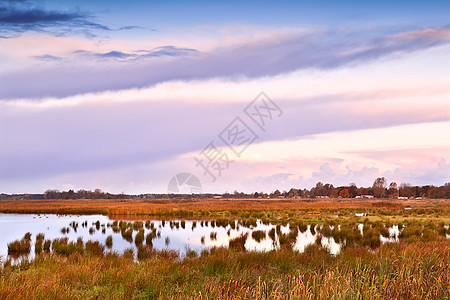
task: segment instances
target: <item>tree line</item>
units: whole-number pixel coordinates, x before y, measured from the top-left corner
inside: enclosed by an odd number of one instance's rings
[[[428,185],[420,186],[416,186],[406,183],[397,184],[396,182],[392,182],[388,185],[384,176],[376,179],[371,187],[357,187],[355,183],[351,183],[347,186],[341,186],[335,187],[331,184],[327,183],[317,182],[315,186],[310,189],[300,189],[292,188],[288,191],[281,192],[277,190],[269,194],[263,193],[264,192],[254,194],[255,197],[277,197],[296,198],[294,197],[309,198],[327,197],[334,198],[354,198],[361,197],[388,198],[392,199],[397,198],[447,199],[450,199],[450,183],[446,183],[441,186]]]
[[[276,190],[272,192],[261,192],[247,193],[235,191],[233,193],[213,194],[209,193],[201,194],[195,194],[195,197],[208,198],[215,196],[219,196],[227,198],[322,198],[326,197],[335,198],[363,198],[368,197],[397,199],[395,198],[407,199],[413,198],[432,199],[450,199],[450,183],[446,183],[441,186],[428,185],[420,186],[415,186],[405,183],[398,184],[392,181],[389,185],[384,177],[378,177],[371,187],[358,187],[353,182],[346,186],[340,186],[336,187],[329,183],[317,182],[315,186],[310,189],[292,188],[287,191]],[[151,198],[169,198],[186,197],[186,194],[172,195],[174,194],[145,194],[133,195],[121,193],[115,194],[104,192],[100,189],[90,190],[81,189],[77,191],[72,190],[64,191],[60,191],[56,189],[50,189],[41,194],[0,194],[0,200],[53,199],[128,199]]]

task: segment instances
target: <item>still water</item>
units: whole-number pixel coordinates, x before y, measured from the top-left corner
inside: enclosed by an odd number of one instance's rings
[[[133,231],[133,241],[129,242],[124,239],[120,232],[114,232],[112,225],[114,221],[107,216],[99,215],[86,215],[22,214],[0,214],[0,258],[3,262],[8,256],[7,244],[15,240],[20,239],[29,231],[32,235],[31,252],[28,258],[33,258],[34,252],[34,243],[37,234],[41,233],[45,234],[45,240],[66,237],[71,241],[76,241],[80,236],[85,241],[98,241],[104,244],[108,236],[112,236],[112,246],[111,250],[120,253],[127,249],[136,249],[134,239],[138,231]],[[256,220],[256,226],[247,226],[239,225],[237,221],[224,227],[220,227],[206,220],[174,220],[170,221],[150,220],[157,234],[152,241],[153,248],[158,250],[165,249],[175,250],[182,256],[189,250],[193,250],[199,253],[203,250],[213,247],[228,246],[229,240],[249,232],[245,244],[246,251],[265,251],[276,250],[280,248],[279,233],[286,234],[290,232],[289,226],[280,226],[273,239],[267,234],[257,241],[252,236],[252,232],[259,231],[268,232],[277,226],[270,224],[263,224],[260,220]],[[335,255],[339,253],[343,245],[335,241],[333,237],[321,237],[317,231],[318,225],[313,227],[307,225],[305,232],[299,231],[293,246],[294,250],[302,252],[309,246],[317,242],[330,253]],[[380,237],[381,242],[394,242],[398,241],[399,228],[394,225],[389,231],[389,237]],[[143,227],[146,235],[153,230]],[[71,224],[78,224],[76,231]],[[62,228],[67,228],[69,232],[63,232]],[[95,226],[98,220],[101,226]],[[88,226],[82,226],[83,222]],[[362,223],[360,229],[362,235]],[[319,236],[321,240],[316,241]]]

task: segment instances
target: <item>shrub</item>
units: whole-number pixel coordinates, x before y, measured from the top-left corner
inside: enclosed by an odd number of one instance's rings
[[[68,238],[67,237],[65,238],[58,238],[53,240],[52,245],[52,250],[56,253],[67,256],[75,252],[82,253],[84,252],[83,242],[82,239],[78,239],[77,243],[73,242],[68,242]]]
[[[49,252],[51,247],[51,242],[52,244],[51,240],[45,240],[44,244],[43,245],[43,249],[45,252]]]
[[[113,244],[113,239],[111,235],[109,235],[106,239],[106,240],[105,244],[107,248],[111,249]]]
[[[248,233],[244,233],[246,234],[242,234],[239,236],[229,240],[229,248],[232,249],[240,251],[246,251],[245,247],[245,243],[247,239],[248,235]]]
[[[276,238],[275,232],[275,228],[271,228],[268,233],[268,235],[274,242]]]
[[[135,244],[137,245],[141,245],[143,243],[144,239],[144,230],[142,229],[141,228],[137,234],[136,233],[135,240]]]
[[[44,240],[45,237],[43,233],[39,233],[36,237],[35,248],[35,253],[38,254],[42,252]]]
[[[92,255],[94,256],[98,256],[102,257],[104,254],[104,246],[98,241],[87,241],[85,247],[87,253]]]
[[[16,256],[21,255],[25,255],[29,254],[31,249],[31,245],[30,241],[25,238],[21,240],[17,240],[7,244],[8,250],[8,255]]]
[[[266,237],[266,231],[258,230],[257,231],[253,231],[252,233],[252,237],[255,241],[259,243],[260,241],[265,239]]]

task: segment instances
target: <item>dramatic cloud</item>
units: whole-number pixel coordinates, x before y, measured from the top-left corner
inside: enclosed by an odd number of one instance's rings
[[[95,61],[83,63],[69,57],[67,65],[38,69],[33,72],[13,72],[0,75],[0,81],[6,84],[0,92],[0,99],[10,99],[26,97],[38,98],[44,96],[62,97],[80,93],[143,87],[169,80],[188,80],[221,77],[248,77],[252,78],[275,75],[301,69],[319,69],[326,70],[357,64],[404,53],[408,53],[450,43],[450,29],[442,28],[400,33],[373,38],[362,32],[349,34],[345,31],[317,31],[312,33],[288,34],[282,33],[236,45],[218,48],[205,54],[199,49],[179,48],[171,46],[165,46],[148,51],[128,52],[113,50],[106,53],[95,53],[85,50],[76,52],[95,59],[102,58],[110,59],[112,63],[96,68]],[[26,89],[18,88],[17,84],[23,82],[34,82]],[[168,56],[174,58],[170,60],[147,59]],[[130,62],[123,65],[124,59]]]
[[[195,166],[192,153],[198,153],[212,140],[217,139],[218,134],[237,116],[244,118],[242,110],[252,98],[246,96],[246,90],[240,95],[235,93],[241,89],[243,83],[237,84],[228,83],[220,88],[212,83],[200,82],[180,86],[167,84],[163,92],[160,87],[118,93],[112,92],[78,96],[66,99],[56,99],[39,102],[29,101],[0,101],[0,119],[9,126],[0,128],[0,140],[7,141],[9,146],[1,150],[0,157],[0,178],[3,183],[20,178],[30,180],[53,176],[64,176],[75,173],[96,172],[128,168],[168,161],[189,153],[191,167]],[[255,151],[260,153],[265,160],[259,163],[262,173],[271,170],[266,164],[272,160],[280,160],[273,165],[283,165],[290,168],[292,163],[283,160],[296,155],[332,157],[337,152],[346,157],[361,157],[366,161],[375,160],[378,149],[364,152],[354,145],[361,143],[366,147],[377,147],[381,135],[384,144],[392,145],[405,140],[396,137],[407,136],[413,132],[419,137],[432,136],[428,131],[438,132],[435,128],[429,129],[421,124],[425,131],[410,130],[405,133],[399,130],[389,135],[365,132],[347,136],[341,133],[371,128],[375,130],[407,124],[433,123],[444,120],[450,121],[449,110],[437,100],[430,98],[428,104],[412,105],[398,110],[393,107],[404,102],[403,97],[389,102],[390,106],[381,102],[378,93],[364,93],[364,101],[356,101],[349,95],[334,95],[313,99],[309,98],[288,100],[275,99],[284,112],[282,118],[273,122],[266,132],[257,131],[259,137],[256,143],[265,143],[262,149],[252,146]],[[322,133],[335,134],[336,138],[328,138],[320,144],[313,136]],[[239,101],[219,101],[218,95],[228,93],[235,96]],[[181,89],[178,98],[172,99],[165,97],[174,89]],[[320,174],[313,175],[314,180],[320,177],[331,182],[332,177],[324,175],[326,165]],[[302,144],[283,144],[286,140],[294,141],[303,140]],[[384,163],[392,163],[390,159],[383,158]],[[201,89],[215,93],[200,93]],[[258,169],[253,166],[249,171],[254,172]],[[396,93],[404,96],[409,97],[408,93]],[[426,144],[432,146],[431,140],[426,140]],[[415,145],[404,144],[409,149]],[[244,157],[242,162],[253,159]],[[304,161],[298,167],[305,168]],[[292,95],[296,90],[289,90]],[[289,170],[292,175],[295,170]]]
[[[97,31],[109,31],[114,30],[109,27],[94,21],[94,16],[87,12],[79,9],[63,11],[49,9],[36,5],[32,2],[24,0],[25,1],[3,1],[0,5],[0,36],[7,38],[16,36],[21,33],[32,31],[37,32],[42,32],[54,35],[61,36],[71,34],[79,34],[90,37],[95,37]],[[127,30],[138,29],[138,26],[123,26],[117,30]]]
[[[297,14],[276,19],[272,11],[281,9],[280,5],[259,6],[260,13],[232,19],[225,13],[209,22],[199,15],[211,9],[197,3],[197,10],[174,12],[172,5],[143,2],[133,7],[125,3],[85,1],[79,2],[9,0],[0,2],[0,139],[0,192],[41,192],[49,188],[101,188],[108,191],[133,193],[164,192],[171,177],[180,172],[191,172],[201,179],[205,191],[218,192],[241,190],[248,192],[310,187],[319,181],[342,185],[354,182],[358,185],[371,185],[375,177],[384,176],[390,181],[437,185],[448,181],[450,174],[450,113],[449,98],[450,30],[442,13],[433,14],[433,22],[424,21],[423,11],[431,7],[423,4],[407,22],[397,17],[372,21],[347,20],[355,5],[342,4],[346,15],[337,20],[319,13],[309,19]],[[243,110],[262,90],[284,111],[271,120],[263,131]],[[211,143],[230,156],[230,168],[214,182],[194,160]],[[252,144],[239,156],[219,136],[237,116],[253,131],[256,137]],[[145,29],[154,25],[161,29],[150,33]],[[230,4],[229,12],[236,11],[236,4]],[[131,19],[139,26],[128,26]]]

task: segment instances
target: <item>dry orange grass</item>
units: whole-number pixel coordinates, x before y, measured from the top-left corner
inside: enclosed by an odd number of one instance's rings
[[[347,248],[338,256],[332,256],[316,245],[310,247],[302,254],[290,251],[254,252],[242,252],[220,248],[195,258],[177,259],[166,252],[155,253],[137,264],[129,255],[120,256],[115,254],[99,255],[92,253],[74,253],[68,256],[56,255],[38,256],[36,260],[17,267],[9,266],[0,271],[0,299],[228,299],[448,299],[450,294],[450,241],[389,244],[369,252],[364,247]]]
[[[80,200],[22,200],[0,201],[0,212],[9,213],[28,213],[91,214],[128,215],[151,214],[165,213],[181,211],[218,211],[241,210],[287,210],[310,209],[361,209],[365,208],[376,209],[402,209],[408,206],[419,208],[426,208],[433,207],[448,210],[450,206],[450,199],[408,200],[386,199],[373,200],[361,199],[250,199],[219,199],[188,198],[184,199],[139,199],[111,200],[107,199],[93,200],[88,199]]]

